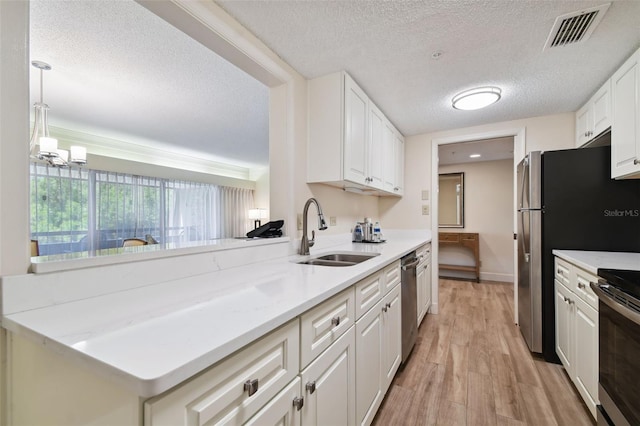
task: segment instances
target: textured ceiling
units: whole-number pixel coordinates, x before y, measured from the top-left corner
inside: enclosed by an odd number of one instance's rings
[[[264,166],[268,164],[268,88],[133,1],[116,0],[86,1],[35,0],[31,4],[30,58],[47,62],[54,68],[44,74],[44,100],[51,107],[49,124],[145,145],[155,145],[189,154],[246,167]],[[32,103],[39,97],[38,72],[32,67],[31,82]]]
[[[430,1],[401,1],[375,0],[363,1],[217,0],[219,4],[305,77],[312,78],[343,69],[347,70],[404,135],[408,135],[577,110],[590,96],[640,44],[640,0],[614,1],[592,36],[584,43],[542,51],[556,16],[605,3],[605,1],[482,0]],[[473,111],[452,110],[450,99],[460,91],[483,85],[495,85],[504,89],[501,102],[483,110]],[[430,57],[435,50],[444,52],[437,61]]]
[[[348,71],[404,135],[408,135],[577,110],[629,55],[640,46],[640,0],[614,1],[590,39],[583,43],[542,51],[556,16],[600,4],[604,1],[483,0],[433,1],[356,0],[324,1],[252,0],[222,1],[218,3],[307,79],[344,69]],[[131,0],[86,1],[34,0],[31,7],[31,58],[49,62],[54,68],[45,74],[45,100],[51,107],[51,124],[143,144],[158,144],[247,167],[268,164],[268,89]],[[459,91],[481,85],[497,85],[503,89],[503,100],[483,110],[462,112],[451,108],[450,99]],[[38,96],[37,73],[32,74],[32,101]],[[431,58],[434,51],[443,52],[438,61]]]

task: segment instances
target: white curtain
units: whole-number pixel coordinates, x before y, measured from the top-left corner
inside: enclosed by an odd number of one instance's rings
[[[180,182],[175,184],[171,194],[173,208],[169,208],[168,221],[171,232],[169,236],[170,241],[185,241],[208,240],[222,238],[230,238],[244,236],[249,230],[248,210],[254,207],[253,191],[247,189],[226,187],[204,184]]]

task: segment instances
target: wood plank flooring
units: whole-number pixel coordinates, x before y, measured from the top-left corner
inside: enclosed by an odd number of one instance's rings
[[[396,376],[374,421],[376,426],[399,425],[495,425],[499,426],[596,425],[562,367],[532,356],[513,321],[513,293],[512,284],[490,282],[479,283],[441,279],[439,283],[439,314],[427,316],[420,328],[416,345],[406,366]]]

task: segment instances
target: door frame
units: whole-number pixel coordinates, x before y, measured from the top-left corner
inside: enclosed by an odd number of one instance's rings
[[[525,155],[526,151],[526,127],[518,128],[507,128],[484,132],[477,132],[441,138],[432,138],[432,156],[431,192],[433,195],[431,205],[432,212],[431,217],[431,228],[436,237],[432,245],[432,282],[437,284],[432,286],[434,305],[433,313],[438,313],[438,298],[439,290],[438,286],[439,268],[439,249],[437,236],[439,227],[438,208],[438,176],[439,166],[438,149],[440,145],[464,142],[468,142],[505,137],[514,137],[513,174],[513,234],[517,233],[516,211],[517,197],[517,183],[515,178],[518,164]],[[517,248],[517,240],[513,239],[514,262],[514,280],[513,284],[514,298],[513,305],[514,321],[517,325],[518,311],[518,290],[517,286],[518,276],[517,261],[518,257]]]

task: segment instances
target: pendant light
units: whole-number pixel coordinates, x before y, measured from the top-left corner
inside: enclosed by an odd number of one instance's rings
[[[46,161],[52,166],[63,167],[69,166],[69,162],[81,166],[86,164],[86,148],[79,146],[72,146],[70,150],[72,156],[69,160],[69,151],[58,148],[58,140],[50,136],[48,125],[48,114],[49,106],[43,100],[43,71],[48,71],[52,69],[49,64],[41,61],[34,60],[31,65],[40,70],[40,100],[34,104],[34,123],[33,130],[30,141],[30,153],[31,157]]]

